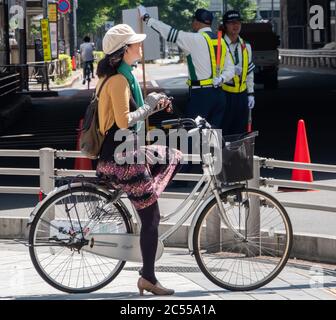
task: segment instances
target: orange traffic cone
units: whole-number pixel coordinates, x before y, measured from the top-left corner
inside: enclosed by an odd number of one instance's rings
[[[309,151],[307,138],[304,120],[300,120],[298,123],[298,128],[296,140],[296,145],[294,157],[294,162],[311,163],[310,155]],[[309,182],[313,182],[313,175],[311,170],[307,170],[293,169],[292,174],[292,180],[299,181]]]
[[[92,162],[90,159],[86,158],[76,158],[75,161],[75,170],[92,170]],[[80,137],[83,125],[83,119],[81,119],[79,125],[79,131],[77,137],[77,151],[81,150],[80,149]]]
[[[76,60],[75,56],[72,56],[72,70],[75,71],[76,69]]]

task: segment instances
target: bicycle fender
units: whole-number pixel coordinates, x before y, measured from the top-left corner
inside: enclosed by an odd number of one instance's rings
[[[29,219],[27,225],[28,228],[33,222],[37,213],[42,206],[52,197],[56,194],[65,190],[67,190],[70,188],[79,187],[83,186],[83,183],[78,182],[78,183],[69,184],[59,187],[56,188],[47,194],[47,195],[42,201],[38,203],[30,214]],[[85,186],[93,187],[94,188],[107,194],[107,195],[110,194],[107,190],[94,184],[90,183],[85,183]]]

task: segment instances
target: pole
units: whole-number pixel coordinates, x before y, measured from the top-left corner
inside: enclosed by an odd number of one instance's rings
[[[144,42],[142,42],[142,60],[141,58],[143,77],[143,86],[144,98],[148,97],[147,96],[147,91],[146,78],[145,59]],[[140,29],[140,33],[144,33],[143,21],[142,20],[140,16],[140,10],[139,13],[139,17]],[[149,127],[149,122],[148,117],[145,122],[146,136],[147,138],[147,134]],[[146,142],[148,143],[147,139],[146,137]]]
[[[48,0],[42,0],[43,12],[43,17],[44,19],[48,18]]]
[[[228,1],[227,0],[223,0],[223,15],[226,11],[227,13],[228,7]]]
[[[220,30],[218,31],[218,35],[217,52],[217,71],[216,69],[217,75],[215,76],[219,77],[220,76],[221,56],[221,47],[222,35],[222,31]]]
[[[247,131],[249,133],[253,132],[252,131],[252,110],[253,109],[249,108],[248,120]]]
[[[257,0],[257,18],[256,16],[257,20],[262,20],[262,18],[260,12],[260,0]]]
[[[9,20],[8,4],[8,0],[5,0],[4,3],[4,21],[5,39],[5,65],[9,65],[10,63],[10,52],[9,33]]]
[[[73,0],[73,20],[74,36],[74,54],[76,57],[77,43],[77,0]]]
[[[19,44],[20,48],[19,53],[19,62],[22,66],[22,71],[21,78],[23,82],[22,88],[28,91],[29,87],[28,86],[28,76],[27,55],[27,43],[26,22],[26,1],[21,1],[19,2],[23,9],[23,22],[22,29],[20,26],[19,33]]]

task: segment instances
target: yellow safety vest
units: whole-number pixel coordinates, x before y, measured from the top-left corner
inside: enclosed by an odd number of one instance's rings
[[[242,64],[242,72],[241,76],[235,75],[233,79],[233,84],[227,83],[226,83],[222,86],[223,90],[224,90],[231,93],[239,93],[244,92],[247,88],[246,81],[248,73],[249,58],[248,53],[245,42],[240,38],[239,39],[242,51],[242,55],[243,59]],[[230,56],[234,65],[234,59],[230,50]]]
[[[191,78],[186,82],[190,86],[205,86],[213,84],[213,78],[217,76],[217,61],[216,57],[215,48],[218,44],[218,39],[213,39],[205,32],[200,33],[203,35],[207,42],[209,50],[211,66],[212,70],[211,78],[207,79],[199,80],[197,79],[195,69],[191,60],[191,56],[188,56],[188,63],[189,71]],[[221,39],[221,54],[220,69],[220,73],[222,73],[224,66],[227,47],[226,46],[224,39]]]

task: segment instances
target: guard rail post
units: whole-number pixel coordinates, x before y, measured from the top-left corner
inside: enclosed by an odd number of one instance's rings
[[[48,148],[40,149],[40,156],[39,160],[40,164],[40,187],[42,194],[46,195],[50,192],[55,189],[55,183],[53,178],[55,174],[55,162],[54,164],[55,156],[55,150]],[[43,220],[44,224],[41,227],[41,232],[45,233],[45,236],[50,236],[50,225],[45,222],[49,222],[55,219],[55,212],[54,208],[50,208],[45,216]]]
[[[249,215],[246,223],[247,233],[248,238],[253,237],[255,242],[259,240],[260,234],[260,206],[259,197],[251,196],[249,194],[249,212],[245,212]],[[254,160],[253,173],[253,177],[248,183],[248,187],[259,189],[260,187],[260,164],[261,158],[255,156],[253,162]],[[256,252],[250,252],[253,254],[259,254]]]
[[[40,149],[40,173],[41,171],[40,180],[40,187],[42,192],[46,195],[53,190],[55,186],[53,176],[54,178],[55,172],[55,167],[54,163],[55,155],[55,150],[50,148],[42,148],[44,149]]]

